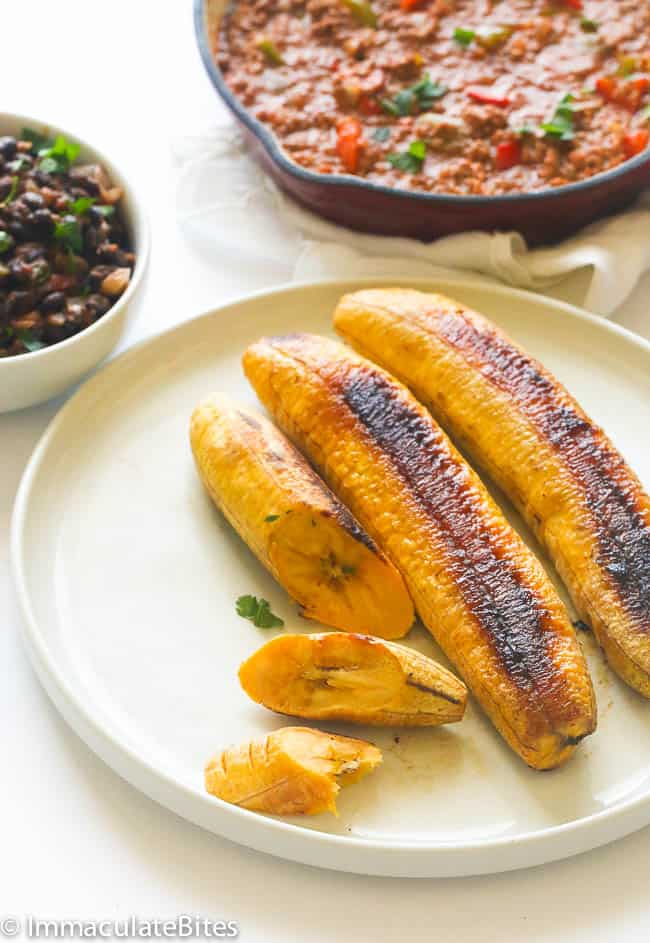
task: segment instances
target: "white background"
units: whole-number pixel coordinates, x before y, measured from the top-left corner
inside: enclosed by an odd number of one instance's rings
[[[6,673],[0,689],[3,771],[0,780],[0,914],[57,918],[171,917],[182,912],[239,921],[242,941],[319,943],[334,940],[375,943],[391,940],[513,941],[649,941],[650,897],[647,893],[650,828],[608,847],[566,862],[509,875],[448,881],[373,879],[319,871],[269,858],[229,844],[178,819],[125,784],[88,751],[54,711],[32,673],[20,646],[19,621],[9,579],[8,534],[11,506],[20,475],[32,449],[59,403],[0,417],[0,599],[6,601],[0,643],[0,661]],[[289,271],[257,271],[229,258],[206,257],[185,243],[175,224],[171,138],[224,118],[198,61],[192,30],[190,1],[98,0],[6,0],[2,7],[0,74],[3,107],[67,126],[111,154],[130,176],[150,212],[154,246],[151,273],[139,317],[126,339],[128,344],[231,297],[289,277]],[[645,280],[615,319],[650,337],[649,278]],[[557,292],[571,301],[571,285]]]

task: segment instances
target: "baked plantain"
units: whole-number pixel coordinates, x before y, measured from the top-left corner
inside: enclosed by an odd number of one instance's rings
[[[579,644],[562,605],[539,562],[507,522],[481,482],[420,403],[389,374],[336,343],[310,334],[264,339],[248,348],[244,356],[244,370],[261,398],[283,428],[301,446],[403,574],[422,621],[437,639],[508,743],[531,766],[542,769],[558,766],[572,754],[577,743],[595,729],[596,717],[592,685]]]
[[[357,634],[324,633],[308,635],[280,635],[263,645],[240,667],[239,676],[241,686],[251,699],[276,712],[311,719],[344,721],[377,726],[432,726],[460,721],[465,711],[467,692],[465,686],[451,673],[423,654],[404,646]]]
[[[438,295],[399,290],[357,292],[342,299],[335,314],[336,329],[356,347],[401,377],[473,459],[492,477],[522,514],[553,561],[572,598],[581,619],[591,625],[613,669],[633,688],[650,698],[650,498],[613,444],[554,376],[484,317],[452,300]]]
[[[205,770],[205,787],[208,792],[227,802],[250,810],[278,815],[317,814],[326,811],[336,814],[336,797],[342,787],[356,782],[382,762],[381,750],[368,742],[304,727],[287,727],[274,731],[258,741],[251,741],[223,751],[207,763]]]
[[[401,638],[410,628],[414,619],[413,605],[400,575],[348,511],[309,466],[303,457],[268,420],[233,403],[223,395],[215,394],[202,401],[191,417],[190,441],[199,473],[212,499],[268,570],[303,608],[305,616],[339,629],[359,631],[389,638]]]

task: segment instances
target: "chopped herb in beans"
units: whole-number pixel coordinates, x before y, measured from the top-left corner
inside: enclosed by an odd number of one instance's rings
[[[419,111],[424,111],[432,107],[435,102],[446,94],[448,88],[431,80],[427,73],[418,82],[411,86],[401,90],[391,99],[383,99],[381,103],[382,107],[387,113],[397,116],[406,116],[411,114],[416,105]]]
[[[51,140],[34,129],[24,129],[19,138],[8,136],[0,137],[0,358],[30,353],[66,339],[92,324],[106,313],[129,284],[135,260],[119,210],[120,189],[114,186],[100,164],[79,164],[79,146],[60,135]]]
[[[461,45],[467,47],[474,41],[476,34],[476,30],[460,27],[456,27],[453,34],[455,41]]]
[[[388,162],[394,167],[405,172],[413,174],[419,172],[426,155],[426,142],[419,140],[415,140],[410,143],[408,148],[405,152],[388,154],[387,158]]]
[[[573,95],[569,94],[565,94],[550,120],[541,124],[541,129],[547,136],[555,138],[561,141],[570,141],[575,137],[574,122]]]
[[[298,165],[320,175],[352,174],[370,183],[412,191],[458,195],[497,195],[534,192],[568,185],[613,169],[629,159],[650,157],[650,89],[650,4],[631,0],[365,0],[238,0],[229,6],[213,37],[215,58],[232,93],[253,116],[274,133],[284,153]],[[255,42],[259,36],[274,38],[284,63],[275,73]]]

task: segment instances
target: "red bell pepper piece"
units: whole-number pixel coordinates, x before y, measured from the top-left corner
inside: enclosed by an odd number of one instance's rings
[[[408,12],[422,5],[427,0],[400,0],[400,9],[403,11]]]
[[[612,76],[608,75],[599,77],[596,81],[596,89],[604,100],[608,102],[618,104],[633,112],[638,110],[646,93],[650,88],[650,76],[642,75],[618,80]]]
[[[566,6],[579,11],[583,10],[583,0],[564,0]]]
[[[519,164],[522,162],[522,147],[521,142],[516,138],[511,140],[502,142],[497,145],[496,150],[495,159],[496,165],[499,170],[506,170]]]
[[[506,107],[511,104],[511,100],[507,97],[500,94],[490,87],[476,86],[470,86],[467,90],[468,96],[474,100],[483,103],[496,105],[500,107]]]
[[[596,89],[598,92],[606,101],[611,102],[615,100],[617,89],[617,81],[611,76],[601,76],[596,81]]]
[[[628,133],[623,137],[623,150],[626,158],[629,159],[639,154],[647,148],[650,138],[650,131],[644,129],[640,129],[636,131]]]
[[[362,127],[360,121],[356,118],[350,116],[340,120],[337,126],[337,135],[336,150],[347,171],[354,174],[358,168],[360,153],[362,145]]]
[[[382,113],[382,108],[378,101],[373,97],[364,94],[359,98],[358,107],[359,111],[364,115],[369,116],[378,115]]]

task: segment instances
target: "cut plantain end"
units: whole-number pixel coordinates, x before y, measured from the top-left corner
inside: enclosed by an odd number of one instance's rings
[[[239,673],[241,686],[251,699],[278,713],[310,719],[333,720],[377,726],[432,726],[460,721],[465,711],[467,692],[465,685],[450,672],[423,654],[401,645],[361,635],[346,633],[321,633],[308,635],[281,635],[267,642],[242,664]]]
[[[301,606],[305,616],[337,629],[369,633],[388,638],[402,638],[414,621],[414,609],[401,575],[285,436],[264,417],[238,405],[222,394],[211,394],[193,412],[190,428],[190,442],[199,474],[211,498],[262,563]]]
[[[382,762],[381,751],[371,743],[306,727],[285,727],[269,734],[263,738],[224,750],[207,763],[205,771],[205,785],[207,792],[229,803],[254,811],[277,815],[317,814],[327,811],[337,815],[336,798],[340,788],[356,782]]]

